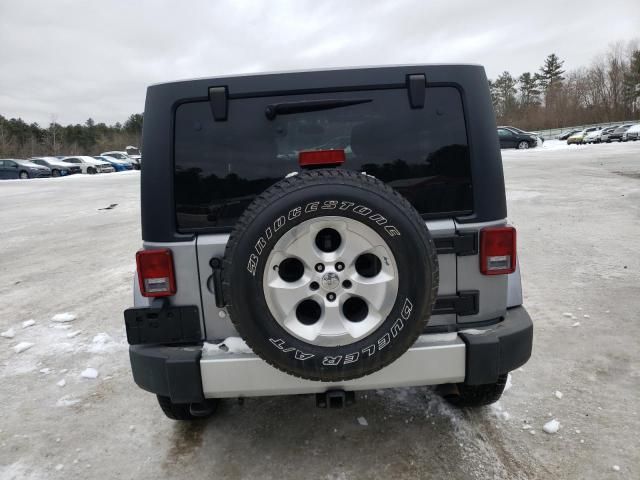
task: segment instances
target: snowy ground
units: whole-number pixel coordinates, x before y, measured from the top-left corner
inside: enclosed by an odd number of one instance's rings
[[[640,478],[640,318],[640,143],[574,146],[548,141],[544,147],[527,151],[503,151],[511,221],[517,226],[526,304],[536,323],[534,355],[524,368],[512,373],[511,386],[498,405],[474,411],[456,411],[445,404],[428,388],[365,392],[354,406],[344,410],[317,410],[312,397],[279,397],[225,402],[218,415],[208,421],[184,426],[163,417],[152,396],[135,387],[130,376],[121,310],[130,305],[134,253],[139,243],[138,172],[41,180],[0,182],[0,331],[13,338],[0,337],[0,479],[173,478],[317,478],[336,479],[381,478]]]

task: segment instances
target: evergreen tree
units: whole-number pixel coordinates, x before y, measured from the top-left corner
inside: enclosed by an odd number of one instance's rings
[[[138,133],[142,131],[143,118],[143,114],[132,114],[125,122],[122,128],[129,133]]]
[[[631,55],[628,69],[624,76],[624,91],[626,100],[632,106],[632,111],[636,111],[640,110],[640,105],[638,104],[640,101],[640,50],[635,50]]]
[[[539,81],[544,90],[548,90],[549,88],[558,84],[564,79],[563,75],[566,71],[562,69],[564,63],[555,53],[551,53],[547,57],[542,67],[540,67]]]
[[[533,75],[529,72],[524,72],[518,79],[520,94],[520,104],[522,108],[527,108],[531,106],[539,105],[540,101],[539,78],[537,75]]]
[[[504,71],[493,83],[497,100],[497,117],[507,117],[512,114],[517,104],[516,99],[517,88],[516,90],[517,82],[508,71]]]

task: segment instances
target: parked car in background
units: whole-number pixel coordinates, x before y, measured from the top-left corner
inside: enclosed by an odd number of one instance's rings
[[[532,134],[515,132],[515,131],[505,127],[498,127],[497,131],[500,144],[500,148],[509,148],[526,149],[534,147],[537,145],[537,138]]]
[[[47,167],[36,164],[26,160],[12,159],[2,159],[0,162],[0,178],[5,179],[23,179],[49,177],[51,176],[51,170]]]
[[[108,152],[104,152],[99,155],[102,156],[108,156],[120,160],[127,161],[132,163],[134,169],[139,170],[140,168],[140,159],[135,159],[131,157],[124,151],[110,151]]]
[[[108,156],[94,156],[93,158],[100,161],[106,162],[112,165],[116,171],[124,171],[133,169],[132,163],[121,160],[116,159]]]
[[[128,156],[139,163],[141,163],[142,159],[142,154],[139,148],[134,146],[126,146],[125,150]]]
[[[603,130],[602,128],[594,130],[593,130],[585,135],[582,142],[586,144],[599,143],[600,136]]]
[[[35,157],[30,159],[31,162],[36,164],[42,166],[48,167],[51,171],[51,176],[56,177],[63,176],[67,176],[73,174],[82,173],[81,168],[76,165],[72,165],[68,163],[64,162],[56,157]]]
[[[115,172],[114,167],[110,163],[95,159],[89,156],[74,156],[70,157],[65,157],[63,161],[70,164],[73,164],[80,167],[83,173],[87,174],[106,173]]]
[[[573,129],[563,134],[558,137],[559,140],[566,140],[571,136],[582,131],[581,129]]]
[[[600,127],[595,126],[597,127],[592,127],[586,128],[577,133],[574,134],[567,138],[567,144],[580,144],[584,143],[585,138],[587,134],[593,131],[600,129]]]
[[[537,139],[537,144],[539,145],[543,145],[544,141],[544,139],[539,135],[537,133],[525,131],[513,126],[500,126],[497,128],[505,128],[514,132],[515,133],[519,134],[523,134],[532,136]]]
[[[600,134],[598,139],[598,143],[604,142],[609,143],[611,143],[611,139],[610,141],[609,136],[617,127],[615,126],[611,126],[613,127],[608,127],[603,129]]]
[[[613,132],[609,134],[609,140],[612,141],[622,141],[623,134],[634,124],[628,124],[626,125],[618,126]]]
[[[636,141],[639,139],[640,133],[640,124],[635,124],[630,127],[626,132],[624,132],[622,137],[622,141],[626,142],[627,141]]]

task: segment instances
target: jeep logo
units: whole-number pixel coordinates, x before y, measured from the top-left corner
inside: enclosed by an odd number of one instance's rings
[[[330,290],[334,290],[339,286],[340,282],[339,278],[337,274],[332,272],[326,272],[322,277],[321,281],[323,289]]]

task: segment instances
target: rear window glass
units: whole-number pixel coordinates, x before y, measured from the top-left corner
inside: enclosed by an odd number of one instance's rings
[[[231,227],[255,196],[290,173],[299,171],[298,154],[302,151],[333,149],[344,149],[346,160],[343,167],[375,176],[403,194],[424,217],[440,217],[471,212],[473,208],[469,153],[461,97],[454,87],[429,87],[424,109],[410,109],[406,89],[393,89],[237,99],[230,100],[228,121],[215,122],[208,102],[185,103],[177,108],[175,116],[175,195],[178,229],[182,231]],[[270,105],[295,102],[310,102],[320,100],[359,103],[316,111],[299,111],[268,118],[265,112]]]

